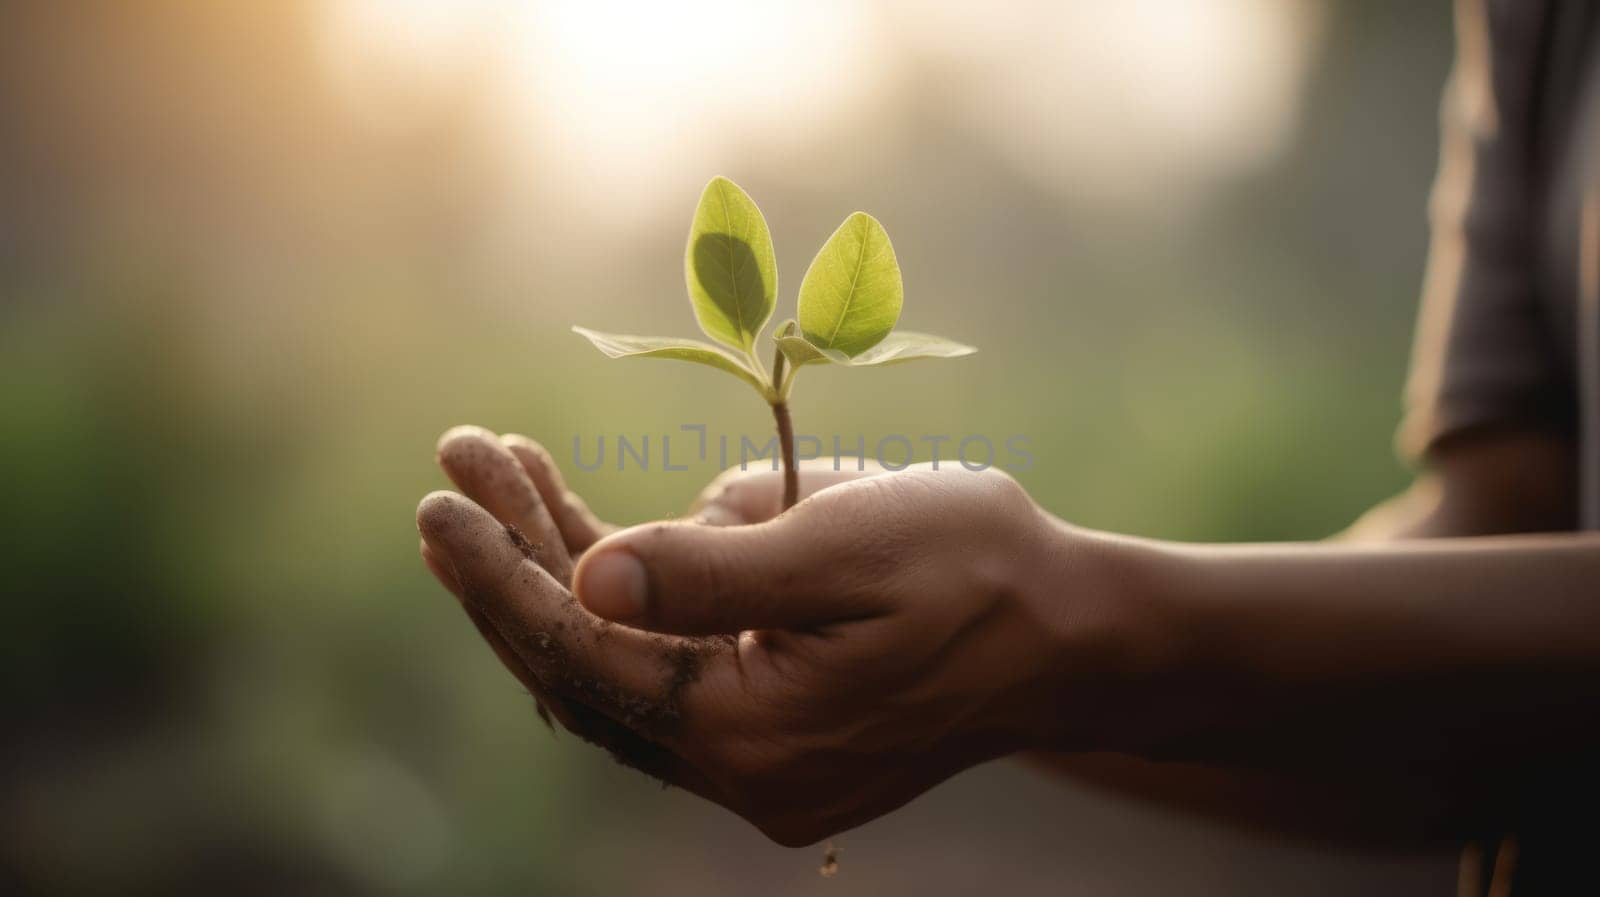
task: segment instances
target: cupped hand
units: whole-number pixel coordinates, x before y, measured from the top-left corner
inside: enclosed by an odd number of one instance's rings
[[[808,844],[887,812],[969,765],[1027,747],[1059,747],[1074,683],[1115,669],[1117,618],[1105,596],[1113,579],[1108,552],[1091,538],[1076,538],[1041,512],[1016,482],[1001,472],[921,465],[900,472],[807,469],[799,505],[776,515],[777,486],[763,474],[726,475],[697,502],[698,520],[655,523],[616,532],[598,521],[562,485],[549,456],[530,442],[458,429],[441,443],[440,460],[454,481],[486,509],[446,492],[429,496],[418,510],[426,558],[463,603],[505,662],[537,693],[550,696],[561,722],[630,762],[736,811],[781,844]],[[1093,702],[1075,701],[1088,711],[1078,736],[1092,744]],[[1046,586],[1071,572],[1075,595],[1056,594]],[[503,523],[514,523],[528,538],[510,536]]]

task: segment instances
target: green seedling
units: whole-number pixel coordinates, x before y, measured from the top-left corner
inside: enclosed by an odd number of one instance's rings
[[[952,358],[974,353],[975,348],[929,334],[894,330],[903,304],[903,281],[893,248],[882,225],[866,212],[853,212],[825,242],[806,272],[799,289],[797,317],[778,326],[772,336],[775,346],[770,375],[756,353],[758,341],[775,309],[778,279],[772,239],[764,216],[748,194],[730,180],[720,176],[712,179],[703,191],[692,222],[685,257],[685,273],[691,303],[701,330],[721,346],[692,339],[611,334],[573,327],[608,357],[654,357],[679,359],[715,367],[746,381],[773,408],[784,472],[784,509],[795,504],[798,488],[793,430],[788,403],[799,368],[814,364],[870,367],[928,358]]]

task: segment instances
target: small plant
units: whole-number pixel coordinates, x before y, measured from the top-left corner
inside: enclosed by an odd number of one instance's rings
[[[894,330],[903,304],[903,281],[893,248],[882,225],[866,212],[853,212],[827,240],[810,265],[799,287],[797,317],[779,325],[772,337],[776,345],[770,376],[756,353],[757,341],[775,310],[777,275],[773,244],[766,221],[753,200],[731,180],[718,175],[705,186],[693,219],[685,255],[685,273],[691,302],[701,330],[722,347],[691,339],[618,335],[573,327],[608,357],[661,357],[696,362],[726,371],[749,383],[773,409],[784,471],[784,510],[796,503],[798,488],[793,430],[788,404],[797,371],[805,365],[829,363],[853,367],[867,367],[928,358],[950,358],[974,353],[975,348],[928,334]]]

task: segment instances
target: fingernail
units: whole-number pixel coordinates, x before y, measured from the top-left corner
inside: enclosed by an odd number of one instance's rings
[[[643,616],[647,607],[647,582],[645,569],[637,557],[627,550],[617,548],[586,561],[578,590],[579,599],[590,611],[603,618],[614,620],[630,620]]]

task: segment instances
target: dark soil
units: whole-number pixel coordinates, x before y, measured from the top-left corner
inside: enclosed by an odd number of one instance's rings
[[[506,524],[505,528],[511,542],[523,555],[528,560],[538,561],[539,550],[515,524]]]
[[[671,671],[661,698],[624,691],[608,679],[578,674],[566,660],[565,649],[544,633],[536,633],[533,639],[551,659],[550,678],[560,677],[566,691],[578,697],[566,705],[580,737],[607,750],[617,763],[640,771],[670,785],[678,757],[651,739],[675,733],[682,721],[681,692],[698,679],[705,656],[725,649],[725,643],[714,639],[659,639]]]
[[[549,623],[549,629],[523,632],[516,639],[524,655],[535,659],[530,671],[553,693],[569,697],[561,703],[577,735],[608,750],[618,762],[664,780],[677,758],[649,739],[673,735],[683,722],[682,692],[698,680],[707,657],[733,649],[737,639],[726,636],[692,638],[651,634],[650,641],[657,650],[664,670],[660,688],[642,693],[622,688],[608,678],[594,674],[589,664],[574,662],[567,649],[574,633],[591,633],[595,643],[603,643],[615,630],[615,624],[603,621],[598,623],[570,597],[561,610],[569,618]],[[517,526],[506,525],[507,536],[525,557],[538,563],[538,549]],[[539,715],[549,723],[549,711],[540,703]]]

